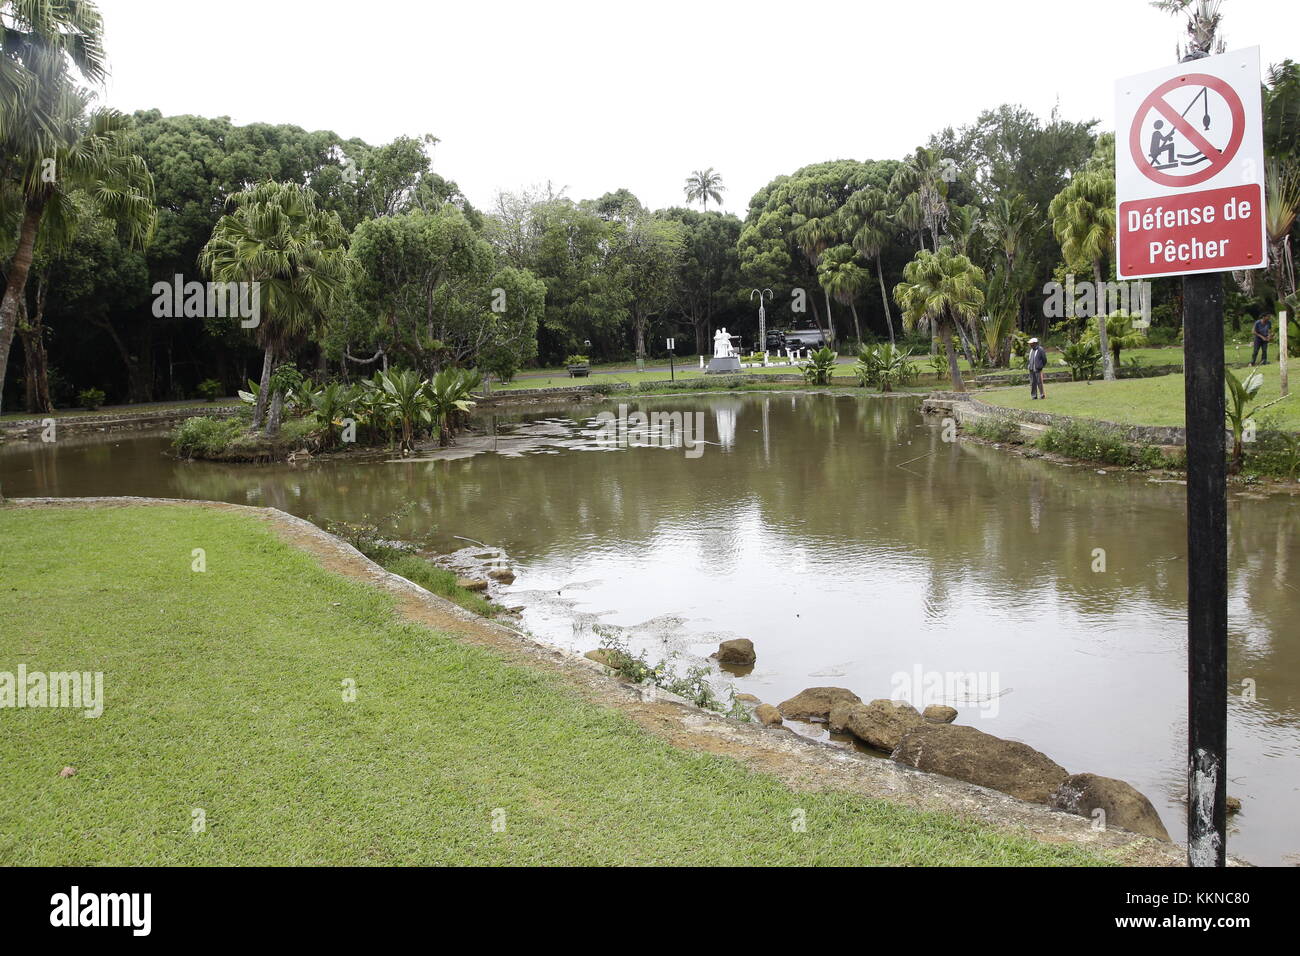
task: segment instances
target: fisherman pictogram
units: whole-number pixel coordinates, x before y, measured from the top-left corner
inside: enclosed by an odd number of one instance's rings
[[[1151,165],[1154,169],[1162,170],[1180,167],[1195,166],[1211,160],[1201,148],[1195,148],[1189,153],[1177,153],[1175,138],[1179,131],[1175,128],[1163,133],[1165,124],[1163,119],[1155,119],[1149,143],[1148,156]],[[1213,125],[1210,108],[1208,87],[1203,86],[1180,115],[1185,119],[1190,111],[1199,103],[1201,107],[1201,114],[1200,118],[1203,130],[1208,133]],[[1221,154],[1221,150],[1215,149],[1216,156]]]

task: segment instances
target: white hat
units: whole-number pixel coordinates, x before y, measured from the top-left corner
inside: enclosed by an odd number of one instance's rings
[[[1029,343],[1032,344],[1037,344],[1039,340],[1035,337],[1033,337],[1029,339]]]

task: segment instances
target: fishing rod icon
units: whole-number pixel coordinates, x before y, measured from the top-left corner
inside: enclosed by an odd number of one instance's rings
[[[1170,169],[1178,166],[1196,166],[1211,159],[1200,150],[1189,153],[1176,153],[1174,138],[1177,131],[1172,129],[1167,133],[1162,132],[1165,120],[1158,119],[1154,121],[1148,153],[1151,166],[1158,170]],[[1202,127],[1208,132],[1212,123],[1209,108],[1208,87],[1203,86],[1199,92],[1182,112],[1180,117],[1184,118],[1199,101],[1202,105]]]

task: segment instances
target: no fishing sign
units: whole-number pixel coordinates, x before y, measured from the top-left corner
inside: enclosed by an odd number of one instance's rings
[[[1119,279],[1130,279],[1259,268],[1266,266],[1264,212],[1261,84],[1258,46],[1183,63],[1119,80],[1116,89],[1116,136],[1117,262]]]

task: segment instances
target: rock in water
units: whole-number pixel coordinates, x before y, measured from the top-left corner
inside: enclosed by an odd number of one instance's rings
[[[940,724],[923,721],[905,735],[891,755],[893,760],[914,767],[1001,791],[1023,800],[1047,804],[1053,793],[1069,776],[1068,772],[1045,755],[1022,743],[1001,739],[964,725]]]
[[[483,591],[487,589],[488,585],[487,580],[463,578],[458,578],[456,582],[456,586],[469,591]]]
[[[805,689],[795,696],[779,704],[778,709],[786,719],[827,721],[832,706],[838,702],[847,701],[860,704],[862,699],[848,689],[837,687],[815,687]]]
[[[488,572],[490,578],[501,583],[508,584],[513,582],[517,577],[510,568],[495,568]]]
[[[782,724],[782,717],[780,711],[775,707],[769,704],[763,703],[758,705],[754,712],[757,719],[763,724],[767,726],[774,726]]]
[[[834,704],[829,712],[828,719],[829,729],[833,732],[848,733],[848,720],[853,711],[863,708],[867,705],[849,700],[844,700]]]
[[[718,651],[711,656],[715,658],[722,664],[751,665],[755,663],[756,655],[752,641],[743,638],[724,641],[719,646]]]
[[[923,723],[922,715],[913,707],[904,702],[878,698],[869,704],[855,707],[848,713],[845,722],[846,729],[865,744],[882,751],[892,752],[906,734],[915,727]]]
[[[925,720],[936,723],[952,723],[958,715],[958,711],[952,707],[944,705],[928,705],[921,714]]]
[[[1113,826],[1170,843],[1170,837],[1153,805],[1143,794],[1124,781],[1088,773],[1082,773],[1069,776],[1052,795],[1050,805],[1056,809],[1089,817],[1097,807],[1105,812],[1104,822],[1107,827]]]

